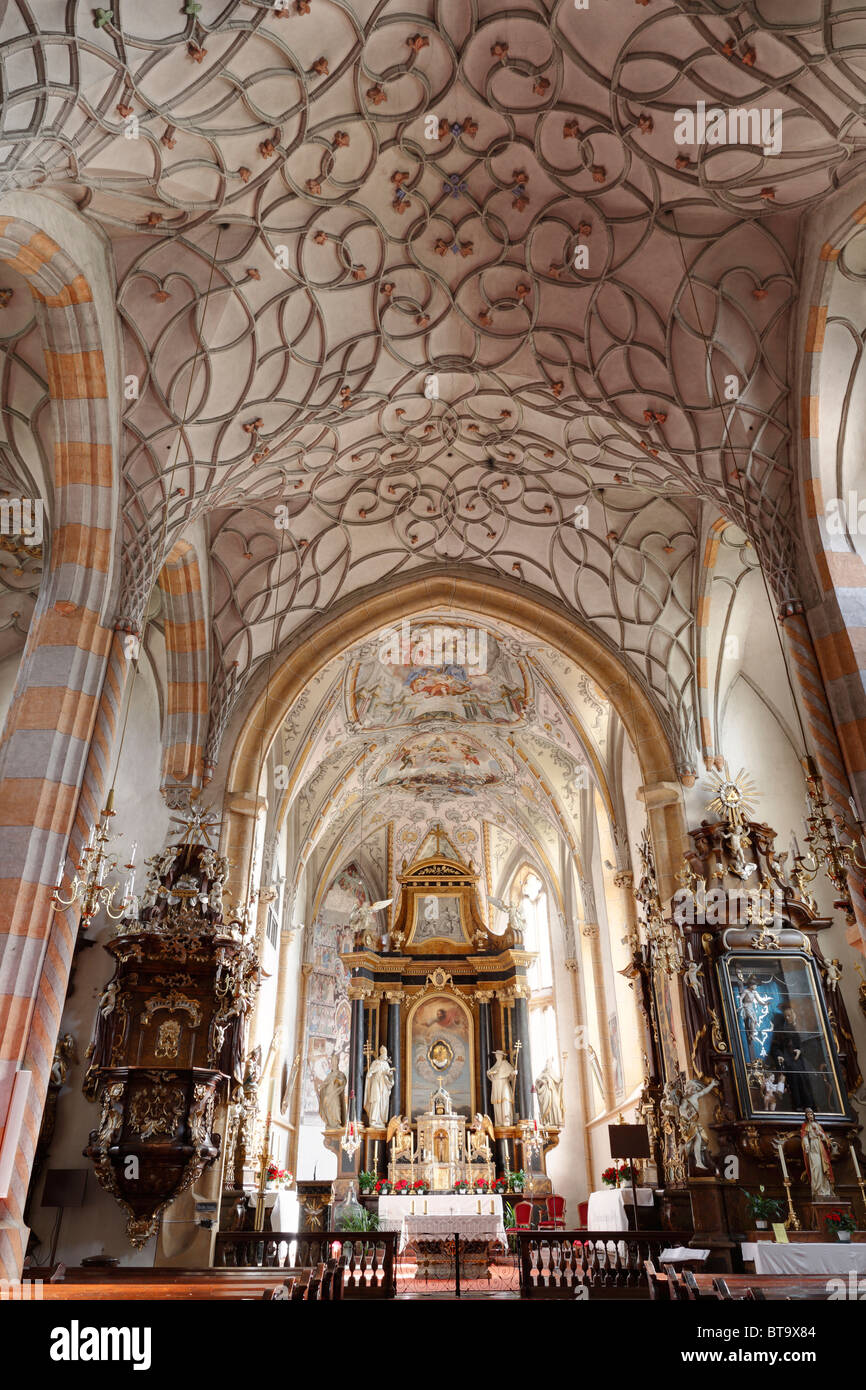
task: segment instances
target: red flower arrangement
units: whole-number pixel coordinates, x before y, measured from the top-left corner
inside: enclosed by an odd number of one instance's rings
[[[374,1189],[377,1195],[389,1195],[391,1192],[391,1184],[386,1178],[380,1178],[376,1183]]]
[[[829,1213],[825,1216],[825,1224],[832,1231],[837,1232],[854,1232],[857,1228],[856,1223],[849,1213],[837,1210]]]
[[[266,1172],[267,1180],[272,1181],[281,1182],[285,1176],[285,1170],[279,1167],[272,1159],[268,1164]]]
[[[605,1185],[612,1186],[617,1186],[619,1177],[618,1169],[614,1164],[603,1171],[601,1175],[602,1181]]]
[[[508,1181],[503,1177],[499,1177],[494,1181],[492,1190],[496,1193],[505,1193],[508,1189]]]
[[[409,1184],[407,1179],[401,1178],[394,1183],[394,1191],[395,1195],[402,1195],[408,1191]]]
[[[487,1192],[489,1189],[489,1182],[485,1179],[479,1178],[474,1181],[474,1188],[476,1192]]]
[[[423,1179],[419,1178],[414,1181],[412,1185],[412,1190],[415,1192],[419,1192],[426,1191],[428,1186],[427,1182]]]

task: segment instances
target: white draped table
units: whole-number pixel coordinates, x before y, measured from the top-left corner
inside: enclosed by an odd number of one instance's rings
[[[628,1230],[628,1220],[624,1204],[633,1205],[633,1195],[630,1187],[626,1189],[613,1188],[592,1192],[589,1197],[587,1217],[587,1228],[592,1231],[617,1230]],[[654,1196],[652,1189],[637,1187],[638,1207],[652,1207]]]
[[[866,1243],[846,1243],[792,1242],[787,1244],[760,1240],[753,1245],[755,1269],[756,1274],[798,1275],[807,1274],[822,1274],[843,1276],[851,1272],[866,1273]]]
[[[451,1194],[436,1194],[425,1196],[388,1196],[379,1198],[378,1207],[379,1230],[398,1230],[400,1234],[399,1249],[403,1249],[408,1242],[426,1238],[444,1239],[455,1234],[468,1239],[486,1240],[505,1247],[506,1240],[501,1197]]]

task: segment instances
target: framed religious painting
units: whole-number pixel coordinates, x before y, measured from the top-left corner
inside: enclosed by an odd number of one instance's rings
[[[797,952],[754,951],[745,949],[726,952],[717,962],[729,1036],[734,1056],[735,1081],[741,1116],[745,1119],[799,1117],[809,1107],[821,1118],[841,1118],[849,1115],[839,1061],[833,1041],[816,964],[812,956]]]

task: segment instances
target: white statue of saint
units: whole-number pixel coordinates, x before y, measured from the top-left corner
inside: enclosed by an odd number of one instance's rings
[[[383,1044],[380,1048],[378,1057],[371,1063],[367,1073],[364,1096],[364,1107],[367,1113],[368,1123],[371,1128],[385,1128],[387,1124],[390,1095],[394,1084],[395,1073],[388,1056],[387,1049]]]
[[[503,1051],[499,1050],[494,1052],[495,1062],[486,1073],[492,1083],[491,1100],[494,1110],[495,1121],[498,1126],[511,1126],[514,1122],[514,1082],[518,1072],[507,1059]]]
[[[563,1080],[556,1077],[553,1070],[553,1059],[548,1059],[544,1069],[535,1082],[541,1120],[546,1126],[561,1128],[564,1118]]]

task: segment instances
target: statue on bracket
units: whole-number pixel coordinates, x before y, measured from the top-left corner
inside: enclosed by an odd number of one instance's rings
[[[387,1124],[390,1095],[394,1085],[395,1073],[390,1061],[386,1047],[382,1044],[377,1058],[370,1064],[367,1074],[364,1096],[364,1107],[367,1113],[370,1128],[385,1128]]]
[[[331,1058],[331,1070],[317,1087],[318,1104],[320,1116],[326,1129],[342,1129],[346,1122],[346,1093],[348,1082],[346,1075],[341,1071],[339,1054],[335,1052]]]
[[[540,1115],[543,1124],[552,1128],[561,1128],[564,1120],[563,1080],[555,1076],[553,1070],[553,1058],[547,1060],[545,1067],[536,1080],[535,1087],[538,1098]]]
[[[493,1106],[496,1124],[501,1127],[511,1126],[514,1122],[514,1083],[518,1073],[500,1049],[494,1052],[495,1062],[487,1072],[488,1079],[492,1082],[491,1095],[491,1102]]]

